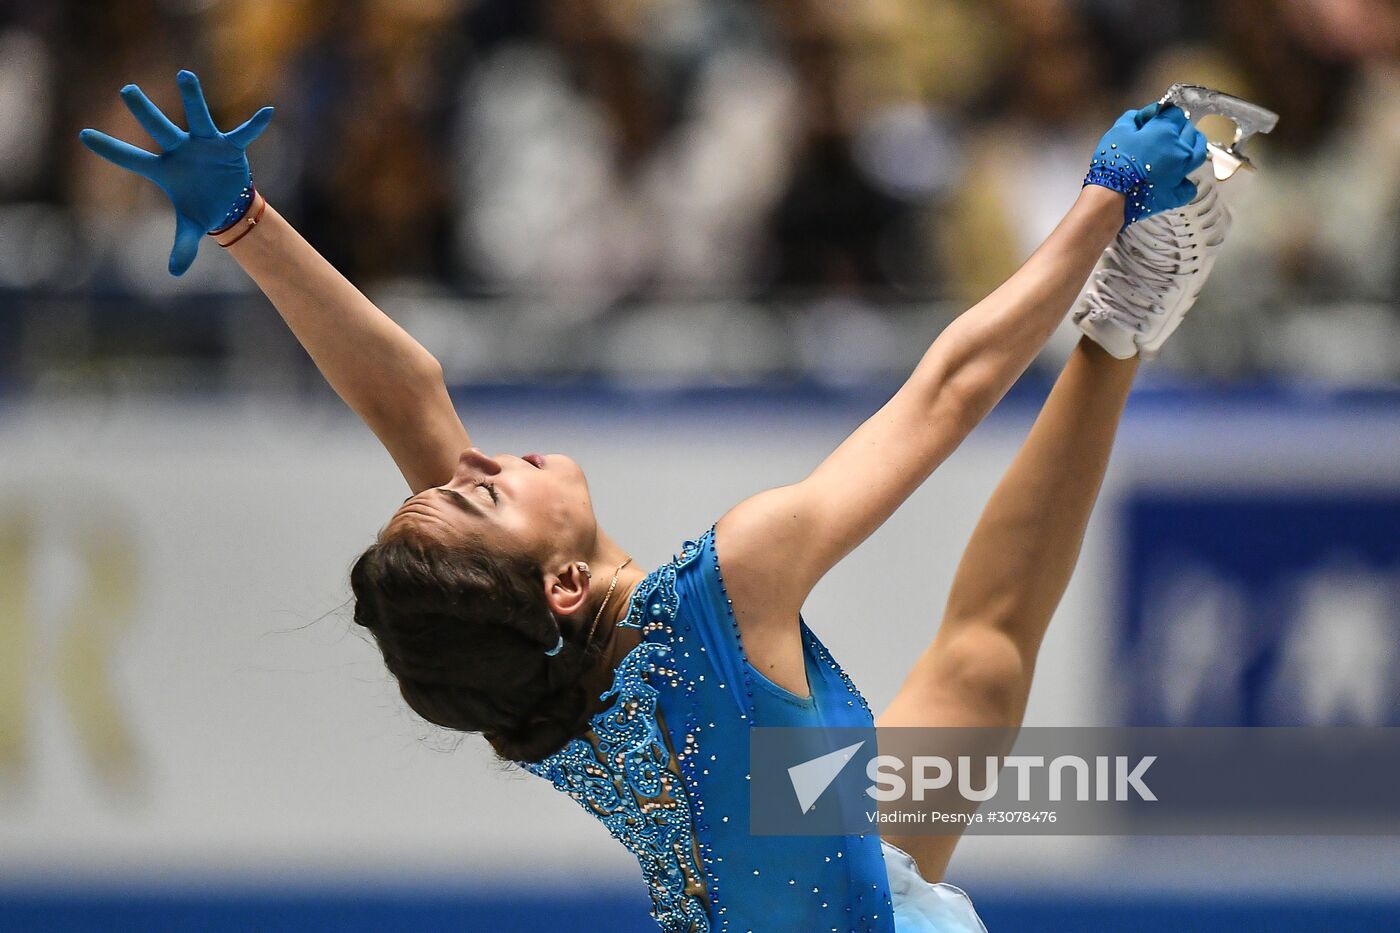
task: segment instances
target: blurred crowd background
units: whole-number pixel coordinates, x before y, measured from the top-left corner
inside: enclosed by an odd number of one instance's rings
[[[84,125],[150,146],[116,93],[133,81],[182,122],[173,77],[184,66],[200,73],[216,119],[227,130],[268,102],[278,116],[250,155],[257,184],[325,255],[438,353],[454,382],[511,382],[597,376],[750,382],[789,378],[852,383],[899,375],[925,347],[937,325],[1004,280],[1050,230],[1077,193],[1092,143],[1122,110],[1152,101],[1174,80],[1223,88],[1279,111],[1279,129],[1253,146],[1261,171],[1197,315],[1168,353],[1162,372],[1194,378],[1309,378],[1365,385],[1400,383],[1400,5],[1388,0],[128,0],[0,0],[0,381],[21,390],[101,379],[209,384],[311,382],[315,376],[235,266],[208,244],[192,272],[176,281],[164,269],[174,224],[158,190],[92,157],[76,141]]]

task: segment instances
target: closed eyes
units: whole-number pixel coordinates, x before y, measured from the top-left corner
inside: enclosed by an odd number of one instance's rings
[[[435,487],[431,490],[427,490],[424,492],[436,492],[451,500],[464,510],[478,514],[482,514],[481,506],[467,498],[456,490],[445,487]],[[485,488],[492,501],[493,505],[500,501],[494,484],[480,483],[475,488]],[[404,505],[424,494],[420,493],[409,497],[404,501]]]

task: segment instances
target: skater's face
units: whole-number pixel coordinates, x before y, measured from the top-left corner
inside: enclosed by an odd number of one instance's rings
[[[577,463],[563,454],[487,455],[475,447],[462,452],[450,482],[423,491],[407,499],[385,528],[386,533],[408,526],[449,545],[476,539],[516,554],[534,557],[547,567],[557,561],[573,561],[591,554],[598,532],[586,478]]]

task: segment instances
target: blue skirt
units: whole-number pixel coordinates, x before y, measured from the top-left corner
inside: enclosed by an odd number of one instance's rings
[[[882,840],[882,849],[887,869],[894,912],[895,930],[899,933],[987,933],[986,927],[977,915],[968,895],[955,886],[945,883],[930,883],[921,876],[913,858],[898,847]]]

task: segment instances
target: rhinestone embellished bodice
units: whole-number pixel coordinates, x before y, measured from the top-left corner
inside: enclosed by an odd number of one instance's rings
[[[712,529],[699,539],[685,542],[679,556],[650,573],[634,592],[623,626],[641,629],[643,639],[620,663],[603,701],[611,706],[594,716],[590,730],[541,762],[520,764],[574,798],[637,858],[652,901],[652,913],[664,933],[822,931],[890,933],[895,927],[878,835],[780,837],[749,834],[748,729],[754,725],[873,726],[869,709],[847,675],[800,620],[811,696],[799,697],[770,682],[747,663],[719,567]]]

